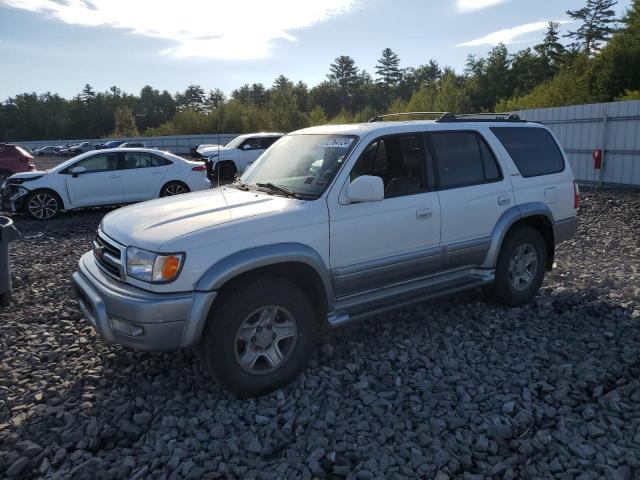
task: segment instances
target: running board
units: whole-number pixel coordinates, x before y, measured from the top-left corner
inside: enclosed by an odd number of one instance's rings
[[[473,276],[468,276],[463,280],[452,281],[452,280],[431,286],[425,290],[407,295],[396,296],[383,295],[381,301],[367,303],[360,308],[356,308],[348,312],[341,308],[341,301],[336,304],[336,311],[328,314],[327,319],[328,325],[332,328],[340,327],[346,324],[405,307],[428,300],[457,293],[488,284],[494,280],[494,271],[474,271]]]

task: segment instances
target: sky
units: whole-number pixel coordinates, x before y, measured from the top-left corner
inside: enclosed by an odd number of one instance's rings
[[[114,85],[129,93],[137,93],[146,84],[173,93],[184,90],[189,84],[199,84],[207,90],[219,88],[227,94],[242,84],[260,82],[269,87],[280,73],[313,86],[325,80],[330,64],[338,55],[351,55],[359,67],[374,75],[376,62],[384,48],[389,47],[399,54],[402,67],[418,66],[434,59],[461,72],[468,54],[484,55],[499,42],[505,43],[511,52],[534,45],[543,38],[548,20],[560,21],[564,30],[575,27],[565,12],[583,7],[586,0],[216,0],[0,0],[0,100],[27,91],[58,93],[69,98],[80,92],[87,82],[96,90],[103,91]],[[621,15],[630,4],[630,0],[620,0],[616,8]]]

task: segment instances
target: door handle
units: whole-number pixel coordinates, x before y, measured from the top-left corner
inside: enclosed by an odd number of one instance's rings
[[[120,178],[120,175],[112,175],[107,178],[114,179]]]
[[[501,205],[506,205],[510,204],[512,200],[510,195],[505,195],[499,195],[498,200],[498,204]]]
[[[432,218],[433,212],[431,209],[425,208],[427,209],[420,209],[416,210],[416,218],[419,220],[423,220]]]

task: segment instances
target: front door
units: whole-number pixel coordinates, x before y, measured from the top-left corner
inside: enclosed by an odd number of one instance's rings
[[[70,201],[74,207],[116,204],[123,203],[122,183],[121,172],[118,168],[117,154],[112,153],[107,154],[97,154],[86,158],[67,168],[64,172],[67,176],[66,183]],[[85,167],[84,172],[74,176],[70,171],[76,167]]]
[[[336,296],[343,297],[433,273],[440,269],[440,208],[438,195],[431,187],[434,181],[428,178],[423,133],[411,133],[381,137],[369,144],[352,169],[349,181],[353,181],[358,175],[374,175],[382,178],[385,188],[385,199],[379,202],[346,204],[342,201],[330,206],[330,258]]]

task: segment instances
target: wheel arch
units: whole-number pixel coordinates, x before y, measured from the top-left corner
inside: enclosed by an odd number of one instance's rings
[[[29,192],[24,198],[37,192],[46,192],[54,194],[57,197],[61,204],[61,210],[69,210],[73,208],[65,191],[64,195],[57,191],[56,189],[49,186],[40,186],[29,190]],[[27,208],[25,204],[24,206],[25,210]]]
[[[213,264],[202,276],[195,286],[196,294],[216,292],[214,300],[209,304],[206,312],[188,322],[184,335],[183,345],[191,345],[197,343],[200,338],[209,313],[224,295],[225,290],[232,288],[238,282],[242,282],[250,276],[264,274],[274,274],[289,279],[305,291],[314,305],[319,308],[319,319],[334,308],[333,288],[330,274],[318,252],[306,245],[295,243],[280,243],[243,250],[230,255]]]
[[[544,240],[547,250],[547,262],[546,269],[551,270],[554,261],[555,249],[555,242],[553,226],[554,221],[552,212],[546,204],[539,202],[532,202],[515,206],[504,212],[496,224],[491,235],[491,240],[489,250],[485,258],[482,268],[495,268],[500,250],[507,235],[515,228],[520,225],[528,225],[538,230],[541,234]]]

